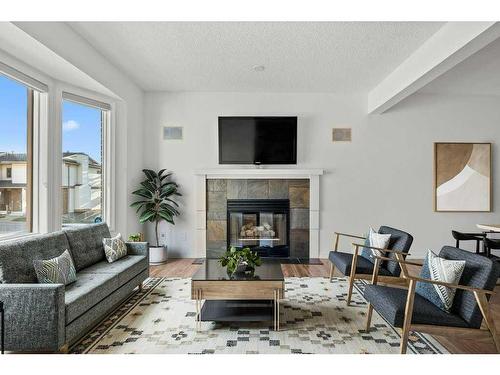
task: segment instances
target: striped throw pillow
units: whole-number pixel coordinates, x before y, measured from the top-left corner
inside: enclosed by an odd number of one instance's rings
[[[71,255],[67,249],[60,255],[61,256],[46,260],[34,260],[34,266],[37,277],[39,283],[62,284],[67,285],[77,280],[76,274],[76,270]]]
[[[389,245],[391,234],[381,234],[377,232],[371,227],[369,233],[366,240],[364,245],[376,247],[384,249]],[[375,249],[363,248],[360,255],[368,260],[373,263],[375,262],[374,256],[385,257],[386,253]]]
[[[104,249],[106,258],[109,263],[111,263],[127,255],[127,250],[126,245],[122,238],[120,233],[118,233],[117,236],[110,238],[104,238],[103,241]]]

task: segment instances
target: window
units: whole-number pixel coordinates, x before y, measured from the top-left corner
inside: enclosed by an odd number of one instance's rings
[[[104,162],[105,148],[104,140],[109,119],[109,110],[105,104],[96,102],[70,94],[64,94],[62,110],[62,206],[62,225],[94,223],[105,221],[104,211],[105,203],[104,184],[105,166]]]
[[[31,211],[32,203],[32,168],[33,162],[32,158],[33,132],[33,104],[34,90],[17,81],[0,74],[0,238],[23,233],[30,232],[32,227]]]

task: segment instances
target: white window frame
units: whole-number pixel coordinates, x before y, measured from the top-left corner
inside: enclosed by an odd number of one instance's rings
[[[32,123],[32,137],[31,146],[32,150],[31,181],[31,227],[29,231],[21,233],[17,232],[11,234],[5,235],[0,238],[1,241],[33,235],[41,232],[41,228],[44,227],[40,219],[40,207],[45,201],[46,196],[43,193],[42,188],[41,169],[43,162],[40,153],[41,148],[40,143],[40,129],[48,124],[48,98],[49,86],[46,84],[20,71],[15,68],[0,61],[0,74],[5,76],[23,85],[32,90],[33,94]]]
[[[107,223],[109,228],[113,233],[115,226],[115,196],[114,192],[115,182],[115,142],[116,104],[109,98],[77,88],[68,86],[58,88],[60,92],[59,98],[60,111],[59,128],[60,145],[59,149],[60,155],[58,162],[62,163],[62,107],[63,101],[70,101],[79,104],[96,108],[101,110],[102,134],[102,199],[103,221]],[[58,209],[59,227],[62,227],[62,187],[62,176],[59,175],[59,198]],[[62,172],[59,164],[59,174]],[[72,224],[65,224],[66,227]]]

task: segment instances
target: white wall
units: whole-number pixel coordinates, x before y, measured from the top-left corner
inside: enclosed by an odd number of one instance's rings
[[[27,168],[26,163],[18,164],[15,163],[11,165],[12,169],[12,183],[19,184],[25,184],[27,181]]]
[[[478,222],[500,222],[499,199],[495,199],[493,213],[434,213],[432,203],[433,179],[433,141],[490,141],[495,143],[500,137],[500,108],[498,99],[485,97],[451,97],[427,95],[415,95],[383,115],[366,116],[366,97],[324,94],[198,93],[147,93],[145,97],[144,148],[144,163],[149,169],[169,168],[183,191],[181,214],[175,227],[164,224],[162,230],[166,235],[171,257],[195,257],[195,237],[194,169],[218,167],[217,117],[233,115],[295,115],[299,116],[298,131],[298,167],[325,168],[326,174],[321,177],[321,194],[320,245],[322,257],[326,257],[331,247],[334,230],[364,234],[370,226],[391,225],[408,231],[414,235],[413,257],[423,257],[427,248],[439,250],[442,245],[452,244],[450,229],[473,231]],[[331,143],[331,127],[353,127],[353,143]],[[184,141],[163,141],[161,135],[162,126],[184,126]],[[498,192],[500,169],[497,156],[498,146],[493,144],[494,187]]]

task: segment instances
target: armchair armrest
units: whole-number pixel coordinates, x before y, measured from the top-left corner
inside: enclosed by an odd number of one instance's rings
[[[490,291],[485,289],[477,288],[472,287],[458,284],[454,284],[440,281],[422,278],[420,277],[405,275],[406,279],[413,280],[416,282],[425,282],[433,284],[445,286],[450,288],[466,290],[467,291],[480,293],[494,295],[492,294],[497,294],[493,291]],[[397,262],[401,265],[407,265],[422,266],[422,264],[414,262],[410,262],[405,260],[393,259],[385,257],[374,256],[374,258],[381,260],[393,261]]]
[[[365,239],[367,238],[362,236],[356,235],[355,235],[339,232],[334,232],[334,234],[338,236],[342,236],[354,238],[361,239]]]
[[[413,276],[409,276],[408,278],[417,282],[425,282],[433,284],[445,286],[449,288],[456,289],[460,289],[472,292],[487,294],[493,295],[496,294],[494,291],[487,290],[479,288],[472,287],[458,284],[455,284],[428,279]]]
[[[65,343],[65,301],[64,297],[65,287],[61,284],[0,284],[0,300],[4,302],[5,320],[5,345],[7,350],[18,351],[58,351]]]
[[[365,239],[367,238],[357,235],[348,234],[340,232],[334,232],[335,236],[334,251],[337,251],[338,249],[339,240],[341,236],[354,238],[359,239]]]
[[[408,261],[406,260],[402,261],[391,258],[385,257],[375,256],[371,256],[374,258],[382,260],[389,261],[397,262],[401,264],[411,265],[418,266],[422,266],[422,264],[420,263]]]
[[[357,247],[361,247],[373,249],[378,250],[382,252],[386,252],[393,253],[401,254],[404,256],[410,255],[408,254],[410,253],[405,253],[400,251],[391,249],[375,247],[373,246],[363,245],[365,244],[352,243],[353,246]]]
[[[149,259],[149,243],[147,242],[126,242],[127,251],[128,255],[144,255],[148,257]]]

